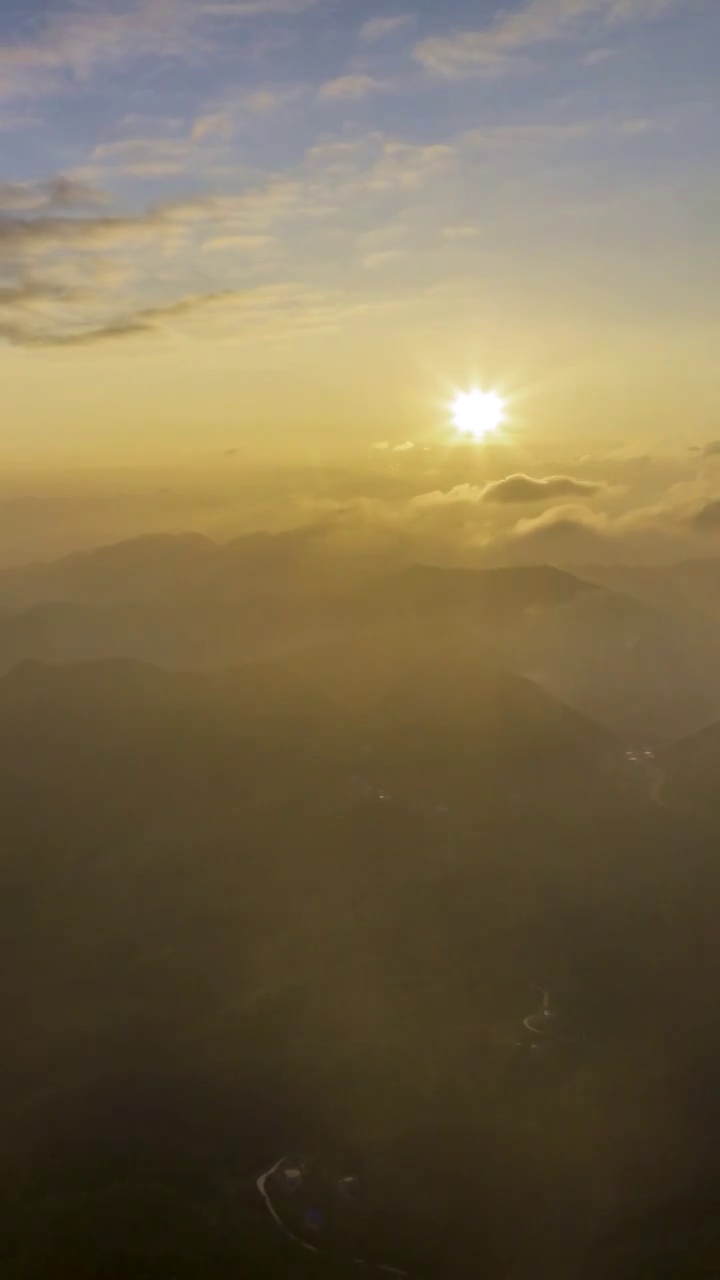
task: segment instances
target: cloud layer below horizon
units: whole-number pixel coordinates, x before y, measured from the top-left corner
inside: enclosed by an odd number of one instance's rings
[[[201,466],[191,460],[182,467],[90,471],[86,469],[7,473],[0,487],[0,567],[61,555],[138,536],[202,534],[220,542],[260,531],[291,534],[299,547],[308,542],[332,556],[367,559],[376,566],[424,563],[473,567],[541,563],[580,568],[597,564],[657,564],[717,555],[720,550],[720,460],[697,453],[553,457],[499,444],[480,452],[471,445],[374,451],[340,466],[258,463],[240,447],[228,450]]]

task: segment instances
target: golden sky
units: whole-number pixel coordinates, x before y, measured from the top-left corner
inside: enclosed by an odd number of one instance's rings
[[[33,0],[0,12],[0,322],[1,452],[6,464],[67,462],[208,463],[235,448],[260,459],[363,456],[378,443],[434,448],[448,443],[448,399],[473,385],[501,389],[510,404],[506,430],[532,451],[575,453],[685,449],[717,434],[718,84],[720,10],[713,0],[432,0],[406,5],[367,0],[115,0],[78,5]]]

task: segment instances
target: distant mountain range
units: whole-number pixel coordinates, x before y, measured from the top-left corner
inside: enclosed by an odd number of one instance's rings
[[[29,658],[54,663],[130,658],[172,669],[217,669],[255,660],[284,661],[289,654],[362,637],[370,653],[404,630],[408,648],[432,629],[447,648],[474,648],[481,666],[490,659],[507,670],[526,675],[573,706],[634,742],[638,738],[666,739],[690,732],[720,715],[720,671],[716,658],[720,632],[720,561],[689,562],[659,570],[590,566],[579,576],[546,565],[488,570],[421,565],[393,566],[369,557],[331,552],[319,526],[277,534],[256,534],[220,546],[199,535],[147,537],[0,574],[0,673]]]

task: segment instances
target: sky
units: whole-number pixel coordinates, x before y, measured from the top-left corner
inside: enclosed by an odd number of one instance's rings
[[[681,457],[672,484],[694,483],[708,443],[720,435],[717,365],[720,210],[720,5],[711,0],[226,0],[0,0],[0,457],[7,468],[58,465],[200,467],[250,460],[378,467],[436,459],[440,480],[477,488],[517,472],[539,480],[601,458]],[[455,393],[475,386],[497,390],[508,401],[501,462],[481,443],[446,460],[454,439],[448,406]],[[529,496],[533,512],[560,496],[553,486]],[[715,499],[714,474],[701,480],[703,500]],[[564,495],[589,503],[592,493]]]

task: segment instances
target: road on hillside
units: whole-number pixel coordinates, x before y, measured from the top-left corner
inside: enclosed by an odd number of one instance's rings
[[[287,1226],[272,1199],[271,1189],[273,1176],[288,1162],[288,1156],[283,1156],[268,1170],[257,1178],[256,1185],[268,1211],[276,1225],[288,1239],[297,1245],[311,1252],[318,1254],[324,1252],[321,1248],[306,1241],[301,1238]],[[397,1276],[404,1280],[409,1280],[409,1273],[385,1263],[372,1263],[360,1258],[356,1257],[351,1260],[357,1266],[374,1271]]]

